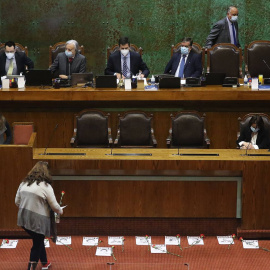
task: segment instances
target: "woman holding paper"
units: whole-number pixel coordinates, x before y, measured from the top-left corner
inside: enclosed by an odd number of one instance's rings
[[[63,214],[63,211],[58,203],[57,203],[53,189],[51,185],[52,181],[52,178],[49,171],[47,162],[39,161],[36,164],[23,180],[18,189],[15,200],[16,205],[19,207],[17,225],[22,227],[31,237],[33,241],[33,245],[31,249],[28,270],[31,270],[31,264],[34,270],[39,260],[42,262],[42,269],[48,269],[51,264],[47,259],[44,243],[45,236],[49,237],[52,235],[51,226],[52,219],[55,216],[51,214],[51,210],[59,214]]]
[[[264,125],[264,121],[260,115],[253,115],[251,118],[247,127],[241,130],[239,138],[237,140],[237,144],[240,148],[241,149],[267,149],[270,147],[269,132],[269,131],[265,129]]]

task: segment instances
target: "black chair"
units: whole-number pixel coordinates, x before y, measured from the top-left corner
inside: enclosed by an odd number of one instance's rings
[[[248,45],[245,46],[245,71],[248,76],[254,77],[258,77],[258,75],[262,74],[265,78],[269,78],[270,76],[270,41],[261,40],[257,40],[252,42]]]
[[[152,120],[152,115],[148,116],[146,113],[138,111],[133,111],[131,112],[127,112],[122,116],[119,115],[119,127],[117,133],[117,137],[114,143],[116,147],[144,148],[155,147],[157,146],[157,142],[154,135],[154,131],[151,124]]]
[[[111,134],[111,130],[109,127],[109,114],[106,114],[101,111],[95,110],[82,110],[79,114],[75,115],[74,122],[74,133],[72,138],[70,142],[72,147],[89,148],[93,148],[112,147],[113,141]]]
[[[241,78],[242,76],[242,49],[235,46],[235,45],[228,43],[222,43],[218,44],[215,44],[214,46],[207,50],[207,72],[210,73],[212,72],[217,73],[225,73],[227,78],[228,77],[236,77]]]
[[[171,127],[169,131],[169,135],[167,139],[167,148],[193,148],[197,149],[204,148],[209,148],[210,144],[210,141],[207,135],[205,127],[205,115],[201,116],[196,112],[178,112],[175,116],[171,114]]]

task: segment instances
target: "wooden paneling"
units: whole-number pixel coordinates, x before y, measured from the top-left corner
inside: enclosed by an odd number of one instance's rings
[[[77,88],[54,90],[55,89],[43,90],[35,88],[28,88],[24,91],[12,90],[4,90],[0,91],[0,107],[10,124],[15,121],[34,121],[38,134],[37,143],[38,147],[45,147],[48,143],[54,127],[58,122],[59,126],[50,143],[50,147],[69,147],[71,138],[73,133],[73,123],[74,115],[80,111],[87,108],[95,108],[103,110],[111,114],[111,124],[113,139],[116,135],[118,122],[118,114],[133,109],[137,109],[153,113],[153,124],[159,148],[166,148],[166,141],[170,125],[170,114],[177,111],[188,110],[195,110],[206,114],[206,126],[208,135],[211,141],[210,148],[236,148],[236,136],[238,129],[238,123],[237,118],[251,112],[263,112],[269,114],[270,110],[269,101],[270,97],[266,91],[251,91],[247,88],[241,87],[236,89],[211,86],[202,88],[184,88],[180,90],[145,91],[99,90]]]

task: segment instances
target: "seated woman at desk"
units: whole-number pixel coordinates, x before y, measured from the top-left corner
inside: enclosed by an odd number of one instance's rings
[[[0,144],[11,144],[12,137],[12,133],[11,132],[10,127],[4,116],[0,113]]]
[[[241,130],[239,138],[237,140],[237,144],[240,148],[241,149],[268,149],[270,145],[269,133],[264,127],[264,122],[261,116],[257,115],[253,115],[250,120],[248,125],[243,129]]]

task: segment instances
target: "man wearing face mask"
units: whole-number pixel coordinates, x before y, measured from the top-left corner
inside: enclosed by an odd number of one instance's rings
[[[201,55],[197,53],[192,49],[192,45],[193,41],[191,38],[185,37],[181,42],[181,47],[180,51],[176,52],[172,57],[168,63],[165,69],[164,74],[168,74],[175,75],[175,77],[186,78],[191,77],[195,77],[199,78],[202,74],[202,70]]]
[[[147,66],[143,61],[140,55],[141,54],[135,53],[137,52],[130,51],[130,42],[128,38],[127,37],[123,37],[119,39],[119,45],[120,51],[117,51],[111,54],[108,60],[107,66],[105,70],[105,75],[116,75],[118,79],[125,78],[130,78],[134,75],[140,74],[140,77],[145,78],[149,75],[150,72]]]
[[[85,73],[86,71],[86,60],[85,56],[81,55],[78,50],[79,50],[79,45],[77,41],[75,40],[70,40],[66,42],[65,48],[65,52],[59,53],[50,68],[50,69],[54,74],[55,77],[59,77],[63,79],[68,79],[72,74],[73,73]]]
[[[237,7],[233,6],[230,6],[227,10],[227,16],[221,20],[214,24],[213,28],[211,29],[210,33],[207,38],[205,46],[206,48],[210,48],[214,45],[220,43],[230,43],[235,45],[238,47],[240,47],[238,36],[238,22],[237,24],[238,16],[238,11]]]
[[[4,52],[0,54],[0,75],[1,77],[7,75],[18,75],[21,73],[25,73],[26,65],[28,69],[32,69],[34,68],[34,64],[32,60],[26,56],[27,55],[23,52],[17,52],[15,43],[13,41],[9,41],[5,43],[5,50]]]
[[[268,149],[270,146],[270,142],[269,135],[268,131],[264,128],[264,122],[261,116],[259,115],[253,115],[250,120],[249,123],[246,128],[241,129],[239,138],[237,140],[237,144],[240,149]]]

